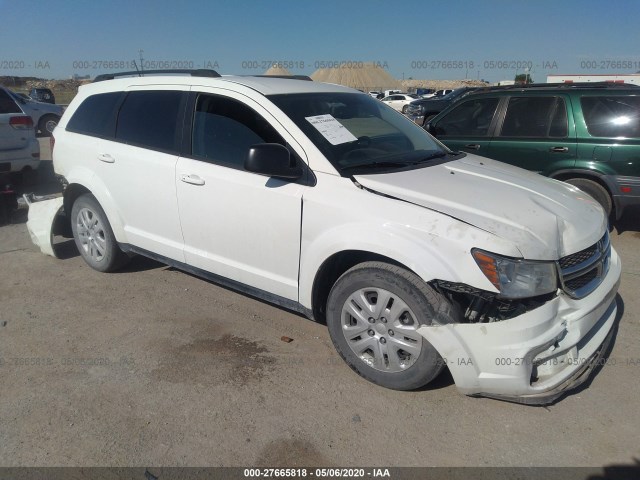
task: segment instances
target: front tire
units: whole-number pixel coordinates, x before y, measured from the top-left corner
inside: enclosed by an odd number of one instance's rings
[[[341,276],[331,290],[327,304],[327,324],[334,346],[345,361],[353,370],[367,380],[390,389],[411,390],[422,387],[436,378],[443,368],[444,362],[433,346],[416,331],[420,326],[434,323],[450,323],[454,321],[447,301],[416,275],[400,267],[380,262],[366,262],[353,267]]]
[[[71,224],[74,240],[81,255],[87,264],[92,268],[101,272],[109,272],[117,270],[126,264],[129,257],[120,250],[105,213],[95,198],[90,194],[83,194],[76,199],[71,210]]]

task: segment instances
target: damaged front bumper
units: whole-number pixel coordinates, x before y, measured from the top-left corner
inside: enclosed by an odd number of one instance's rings
[[[600,286],[587,297],[577,300],[561,294],[538,308],[511,319],[489,323],[463,323],[423,326],[418,329],[419,333],[434,346],[445,361],[460,392],[467,395],[484,396],[528,404],[546,404],[551,403],[586,380],[597,365],[601,364],[612,337],[617,310],[616,296],[621,276],[621,260],[612,248],[610,269]]]

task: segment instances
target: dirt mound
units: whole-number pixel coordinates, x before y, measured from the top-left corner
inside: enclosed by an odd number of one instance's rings
[[[265,71],[264,75],[275,76],[282,76],[280,75],[288,76],[292,75],[290,71],[285,68],[280,67],[276,65],[273,66]]]
[[[366,91],[392,89],[401,89],[400,83],[385,70],[383,68],[372,63],[356,62],[349,62],[344,65],[339,66],[335,68],[322,68],[315,71],[310,77],[315,81],[338,84]]]
[[[470,79],[452,80],[423,80],[412,79],[408,80],[404,80],[400,81],[403,91],[410,92],[415,92],[417,88],[431,88],[436,90],[445,89],[453,89],[468,86],[476,86],[480,87],[489,85],[488,83],[483,81]]]

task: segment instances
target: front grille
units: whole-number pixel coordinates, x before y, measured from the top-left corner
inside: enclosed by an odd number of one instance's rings
[[[573,291],[579,290],[580,289],[587,285],[597,277],[597,269],[593,269],[585,274],[573,279],[569,280],[565,282],[565,287]]]
[[[595,290],[600,284],[607,273],[609,268],[611,249],[609,235],[607,231],[604,236],[595,244],[579,252],[561,258],[558,262],[561,274],[562,289],[569,295],[574,298],[583,298]]]
[[[597,250],[597,244],[595,244],[590,247],[574,254],[564,257],[559,261],[561,269],[564,269],[578,265],[588,260],[596,254]]]

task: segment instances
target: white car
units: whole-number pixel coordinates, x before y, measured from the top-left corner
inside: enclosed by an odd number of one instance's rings
[[[417,95],[413,94],[393,94],[383,98],[381,101],[385,103],[393,108],[398,111],[405,113],[407,105],[408,105],[415,100],[421,98]]]
[[[34,171],[40,166],[40,153],[39,144],[36,138],[32,119],[23,112],[6,89],[0,87],[0,174],[4,172],[21,172]]]
[[[102,272],[120,268],[132,254],[145,255],[326,323],[337,351],[354,371],[376,384],[399,390],[416,389],[431,381],[448,367],[460,392],[528,403],[549,403],[588,378],[612,338],[621,263],[609,241],[606,217],[598,203],[573,186],[472,154],[449,151],[425,131],[365,94],[345,87],[294,79],[219,75],[195,70],[192,75],[107,76],[80,89],[55,130],[54,169],[64,180],[64,209],[81,255],[91,267]]]

